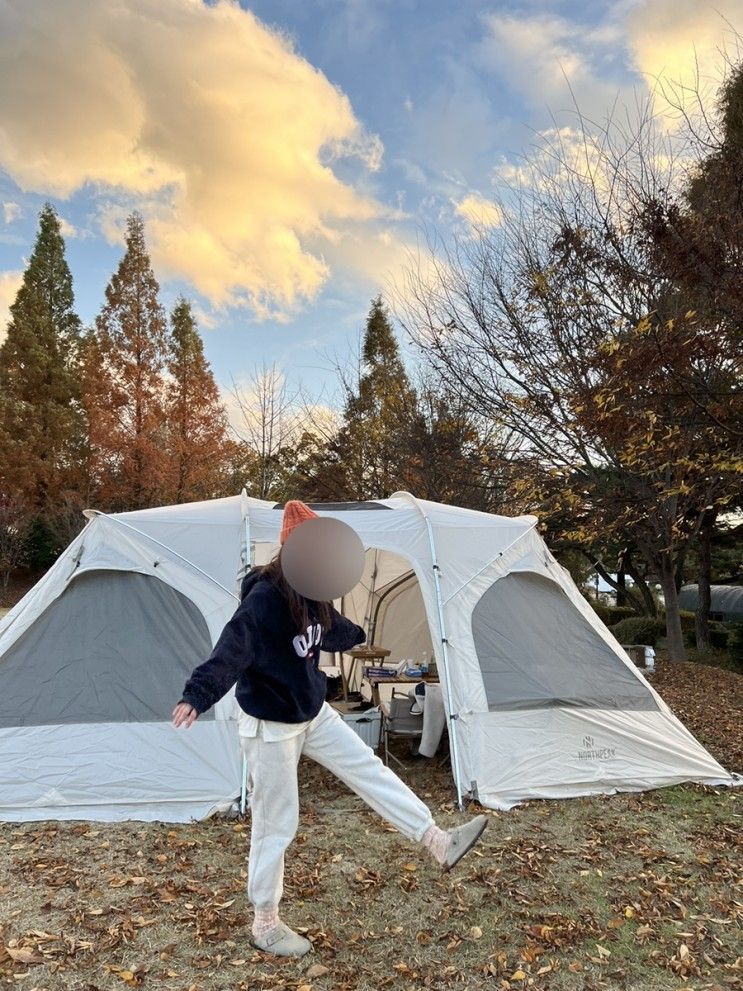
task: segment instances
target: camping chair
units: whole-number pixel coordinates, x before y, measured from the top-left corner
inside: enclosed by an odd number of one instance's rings
[[[422,713],[415,714],[411,713],[412,702],[408,696],[394,690],[390,701],[382,703],[380,707],[382,715],[382,733],[384,745],[384,762],[388,767],[390,758],[397,763],[403,770],[407,770],[404,764],[394,755],[389,750],[389,736],[406,737],[410,739],[420,738],[422,734]]]

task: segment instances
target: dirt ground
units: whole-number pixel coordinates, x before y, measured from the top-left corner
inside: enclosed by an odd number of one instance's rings
[[[637,991],[708,991],[743,987],[741,855],[742,792],[685,785],[649,793],[555,802],[531,802],[507,813],[487,812],[490,821],[482,843],[448,875],[317,765],[302,761],[300,831],[287,857],[283,918],[311,938],[314,952],[299,960],[280,960],[256,951],[249,942],[250,911],[244,894],[250,819],[220,817],[193,824],[0,823],[0,985],[32,991],[105,991],[135,987],[173,991],[248,991],[286,988],[294,991],[525,988],[565,991],[613,988]],[[654,683],[687,725],[728,768],[742,770],[740,731],[742,675],[696,665],[661,665]],[[457,812],[448,768],[408,756],[404,740],[395,748],[409,769],[402,775],[447,827],[481,809]]]

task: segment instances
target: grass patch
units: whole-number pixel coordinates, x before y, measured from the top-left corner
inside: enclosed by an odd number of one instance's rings
[[[422,850],[391,829],[322,768],[303,760],[300,770],[301,821],[299,834],[287,857],[284,918],[310,935],[315,952],[302,960],[278,960],[253,949],[249,941],[250,910],[244,893],[250,819],[219,818],[190,825],[149,824],[37,823],[0,824],[0,974],[16,986],[54,991],[111,991],[129,986],[184,991],[245,991],[266,988],[361,991],[376,989],[535,988],[546,991],[611,988],[675,991],[734,987],[741,906],[736,901],[736,853],[743,802],[740,792],[683,787],[642,794],[527,804],[508,813],[487,812],[490,822],[481,844],[450,875],[443,875]],[[445,827],[468,817],[455,809],[448,771],[420,763],[404,775]]]

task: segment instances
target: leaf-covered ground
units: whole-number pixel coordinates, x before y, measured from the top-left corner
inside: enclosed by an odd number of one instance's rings
[[[642,794],[556,802],[533,802],[505,814],[492,813],[482,844],[449,875],[443,875],[422,851],[365,809],[359,800],[318,766],[302,761],[300,833],[287,858],[284,918],[311,938],[315,952],[300,960],[279,960],[255,951],[248,939],[250,915],[244,892],[249,820],[219,818],[191,825],[64,823],[0,824],[0,983],[30,991],[92,991],[136,987],[182,991],[297,989],[304,991],[513,988],[660,991],[729,989],[743,986],[741,852],[742,793],[688,786]],[[661,664],[655,683],[681,718],[727,767],[740,770],[741,675],[710,668]],[[398,751],[410,767],[404,777],[430,805],[442,826],[460,822],[447,769],[406,758],[404,742]]]

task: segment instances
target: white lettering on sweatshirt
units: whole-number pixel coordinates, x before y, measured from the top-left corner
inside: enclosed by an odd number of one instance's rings
[[[319,623],[308,626],[305,634],[297,635],[292,641],[294,649],[298,656],[305,658],[311,652],[312,648],[320,643],[322,636],[322,627]]]

